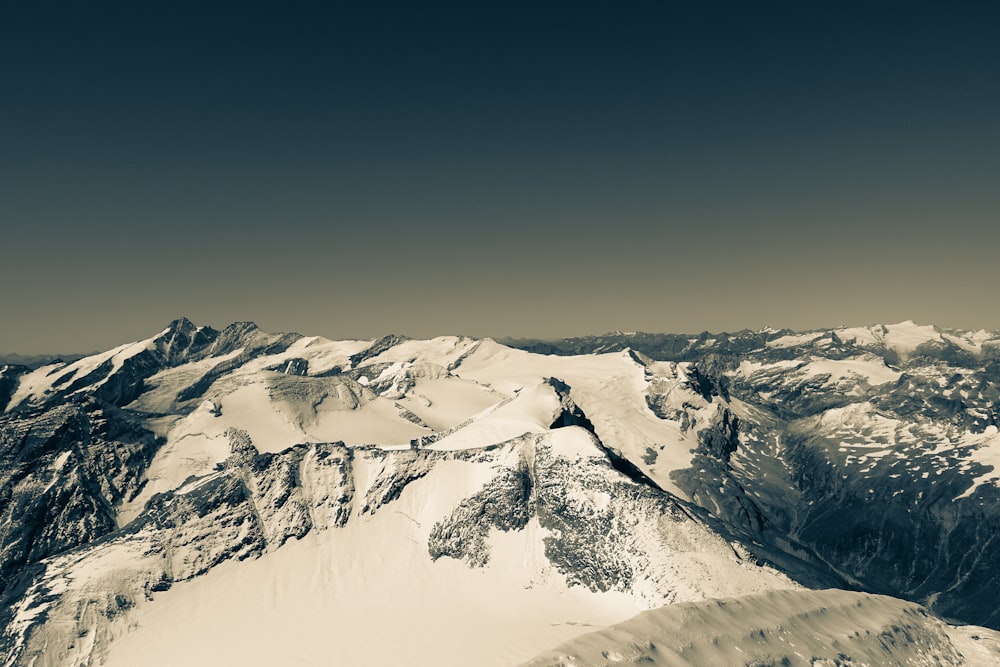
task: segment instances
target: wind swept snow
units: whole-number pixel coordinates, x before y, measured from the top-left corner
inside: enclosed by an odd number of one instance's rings
[[[992,642],[972,652],[968,646],[975,641],[959,638],[955,644],[949,635],[954,630],[915,604],[883,596],[837,590],[807,591],[782,590],[738,598],[672,605],[643,613],[618,625],[578,637],[526,663],[522,667],[579,667],[616,664],[685,667],[693,665],[786,665],[790,667],[863,666],[871,665],[940,667],[997,664],[975,662],[983,657],[1000,658],[1000,652],[989,653],[1000,634],[984,629],[977,629]],[[959,645],[969,653],[968,657],[959,651]]]

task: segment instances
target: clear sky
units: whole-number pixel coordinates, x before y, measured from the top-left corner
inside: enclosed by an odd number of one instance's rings
[[[615,330],[688,331],[773,327],[806,328],[905,320],[968,328],[1000,328],[996,301],[1000,239],[1000,14],[997,3],[765,2],[272,2],[38,2],[0,3],[0,352],[38,353],[100,349],[153,334],[177,315],[219,327],[235,320],[256,320],[264,329],[341,337],[369,337],[386,333],[553,337]]]

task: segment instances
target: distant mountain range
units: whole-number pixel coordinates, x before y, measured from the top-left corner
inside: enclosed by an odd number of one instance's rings
[[[247,321],[216,330],[179,318],[150,338],[75,359],[0,365],[0,662],[5,665],[469,665],[697,664],[702,665],[1000,664],[1000,340],[999,332],[948,330],[911,323],[801,332],[769,330],[700,335],[621,333],[544,342],[446,337],[335,341],[297,334],[267,333]]]
[[[44,354],[36,355],[21,355],[14,353],[0,354],[0,366],[7,365],[18,365],[27,367],[31,369],[57,362],[71,362],[89,355],[87,354],[73,354],[51,355]]]

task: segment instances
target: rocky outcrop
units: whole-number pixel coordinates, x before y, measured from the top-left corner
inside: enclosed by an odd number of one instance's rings
[[[356,368],[365,361],[376,357],[385,351],[407,340],[407,337],[393,334],[389,334],[374,341],[370,347],[363,351],[353,355],[349,359],[351,368]]]
[[[0,415],[4,412],[19,382],[20,376],[29,371],[29,367],[22,365],[14,365],[6,364],[0,366]]]
[[[23,567],[70,548],[89,542],[117,528],[115,506],[134,497],[141,488],[143,475],[159,444],[155,436],[136,421],[113,406],[85,399],[41,411],[15,414],[0,422],[0,590],[5,589]]]
[[[308,360],[300,357],[294,357],[286,360],[277,365],[270,368],[269,370],[276,371],[287,375],[304,376],[308,375],[309,367]]]
[[[968,481],[946,470],[934,476],[933,482],[925,482],[920,474],[906,474],[907,467],[914,472],[931,469],[927,459],[884,457],[862,471],[825,454],[830,443],[813,441],[800,436],[787,442],[787,458],[794,478],[803,495],[794,530],[801,540],[811,545],[831,563],[872,590],[921,601],[943,616],[992,627],[1000,627],[1000,615],[992,591],[1000,590],[1000,547],[994,538],[1000,531],[1000,494],[993,485],[982,486],[968,497],[961,497],[968,488]]]
[[[210,347],[218,340],[219,332],[210,327],[199,327],[186,318],[182,317],[170,323],[162,334],[156,338],[156,350],[160,359],[168,366],[174,366],[208,356],[214,352]]]
[[[526,462],[519,458],[519,465],[504,470],[477,494],[462,501],[450,516],[436,524],[432,529],[428,543],[428,552],[433,560],[445,556],[463,560],[474,567],[482,567],[488,564],[491,554],[486,540],[491,529],[505,531],[522,530],[537,509],[532,494],[533,483]]]

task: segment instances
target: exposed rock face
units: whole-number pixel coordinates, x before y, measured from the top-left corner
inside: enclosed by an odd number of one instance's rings
[[[180,318],[169,324],[165,332],[156,338],[156,352],[166,365],[172,366],[203,357],[211,345],[217,340],[220,333],[210,327],[199,327],[186,318]]]
[[[925,455],[891,457],[862,467],[854,462],[843,462],[829,450],[830,442],[790,438],[787,444],[787,457],[795,484],[802,489],[803,506],[793,526],[801,541],[811,544],[837,567],[876,591],[922,601],[944,617],[961,619],[992,627],[1000,627],[1000,614],[993,591],[1000,589],[1000,547],[994,538],[1000,530],[999,495],[993,486],[981,487],[970,496],[962,497],[969,484],[946,469],[939,474],[942,464]]]
[[[18,384],[19,377],[30,370],[27,366],[7,364],[0,366],[0,412],[5,410]]]
[[[546,555],[569,580],[595,590],[630,590],[638,576],[656,571],[656,559],[664,557],[663,551],[651,553],[640,544],[641,536],[657,531],[663,522],[681,522],[690,520],[670,498],[645,484],[633,481],[615,472],[610,460],[600,465],[581,467],[573,460],[558,456],[551,446],[543,444],[535,449],[534,464],[539,524],[552,532],[545,540]]]
[[[390,334],[378,339],[369,347],[363,351],[351,356],[350,361],[351,367],[356,367],[366,360],[373,358],[397,345],[402,342],[409,340],[404,336]]]
[[[999,590],[1000,547],[992,537],[1000,526],[1000,498],[994,485],[972,486],[974,478],[988,473],[988,468],[971,460],[963,464],[962,450],[972,451],[976,433],[990,427],[984,422],[954,418],[950,410],[927,417],[936,395],[921,392],[904,379],[876,391],[871,403],[854,403],[844,408],[830,408],[803,400],[801,393],[797,398],[803,417],[778,421],[756,444],[766,449],[751,456],[762,463],[767,450],[777,451],[787,475],[786,479],[734,472],[730,479],[749,490],[775,529],[808,545],[836,568],[873,590],[925,602],[940,614],[994,627],[1000,623],[993,596],[983,592]],[[786,485],[790,480],[794,494],[772,490]],[[787,498],[795,498],[791,516],[787,516]],[[886,408],[892,404],[907,406],[902,412]]]
[[[144,472],[158,445],[156,437],[136,421],[112,406],[91,400],[79,400],[37,412],[22,413],[0,422],[0,591],[6,589],[22,567],[101,536],[117,528],[114,505],[135,496],[141,487]]]
[[[462,502],[448,518],[434,525],[428,545],[429,554],[434,559],[446,556],[464,560],[473,566],[482,567],[489,562],[490,555],[486,540],[491,529],[506,531],[523,529],[537,508],[532,495],[533,483],[526,461],[519,457],[517,468],[506,468],[482,491]]]
[[[309,360],[297,357],[289,359],[276,367],[272,369],[288,375],[303,376],[308,375],[308,361]]]
[[[728,409],[723,409],[721,419],[699,433],[702,445],[707,455],[724,463],[729,463],[733,453],[737,451],[739,444],[739,434],[740,420]]]

